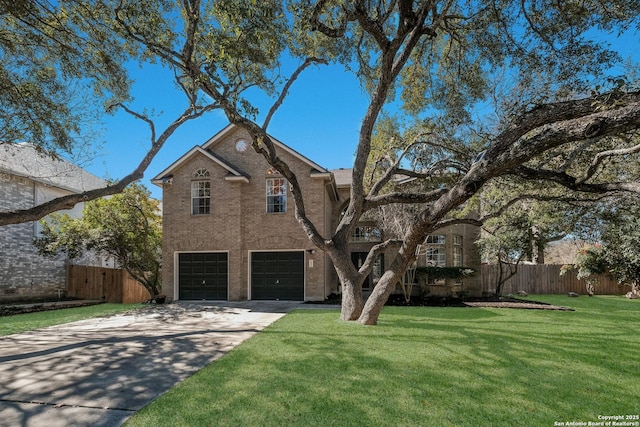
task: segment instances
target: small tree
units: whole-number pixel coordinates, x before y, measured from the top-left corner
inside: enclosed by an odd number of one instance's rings
[[[586,283],[587,292],[589,296],[593,295],[597,281],[596,276],[607,272],[607,262],[604,255],[604,250],[600,244],[596,244],[592,246],[588,245],[580,249],[576,257],[577,279],[585,279]]]
[[[138,281],[154,296],[160,293],[161,244],[162,232],[158,201],[150,198],[150,193],[143,185],[133,184],[120,193],[108,198],[87,202],[82,217],[75,219],[66,214],[54,214],[41,222],[43,227],[42,236],[33,242],[42,255],[53,255],[65,252],[70,259],[76,258],[86,251],[94,250],[100,253],[113,256],[119,265]]]
[[[638,206],[637,201],[627,199],[626,202],[621,201],[622,208],[615,211],[606,216],[607,223],[602,234],[602,240],[604,248],[603,258],[607,265],[610,273],[619,283],[631,285],[633,294],[640,296],[640,253],[638,249],[640,245],[640,220],[638,216]]]
[[[585,246],[577,252],[575,266],[564,266],[563,271],[574,267],[578,270],[577,278],[587,280],[587,288],[592,290],[597,284],[596,275],[607,273],[621,284],[626,284],[632,287],[632,294],[640,296],[640,254],[637,249],[640,245],[640,222],[638,218],[640,207],[636,198],[632,197],[621,197],[614,200],[609,200],[594,218],[598,221],[592,223],[592,230],[583,230],[584,237],[598,241],[599,243]]]
[[[494,295],[501,296],[504,285],[508,280],[516,274],[521,261],[525,258],[527,252],[525,248],[528,241],[526,230],[519,226],[518,217],[512,216],[509,223],[503,219],[498,221],[494,220],[488,220],[483,228],[483,236],[476,242],[480,249],[484,260],[491,262],[495,261],[498,271],[495,282]]]

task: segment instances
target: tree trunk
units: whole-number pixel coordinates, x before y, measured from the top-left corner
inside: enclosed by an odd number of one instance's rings
[[[328,252],[329,256],[332,261],[342,289],[341,316],[341,320],[350,321],[357,320],[361,313],[363,308],[362,284],[367,276],[359,274],[352,262],[348,250],[339,250],[335,249]]]
[[[533,243],[535,247],[535,258],[534,262],[541,265],[545,263],[545,249],[547,245],[547,241],[538,234],[536,234]]]
[[[422,235],[419,230],[415,228],[409,231],[402,247],[388,269],[384,273],[374,288],[371,294],[367,300],[361,313],[358,319],[359,322],[365,325],[376,325],[381,312],[391,293],[395,290],[396,286],[401,280],[406,270],[414,260],[416,256],[406,256],[407,253],[411,254],[415,254],[415,249],[419,240],[416,236]]]
[[[348,280],[341,280],[342,291],[341,314],[341,319],[347,321],[353,321],[358,319],[362,312],[363,308],[363,299],[361,286]]]
[[[377,321],[386,302],[400,280],[401,274],[389,268],[383,275],[376,285],[368,299],[358,319],[359,322],[365,325],[376,325]]]

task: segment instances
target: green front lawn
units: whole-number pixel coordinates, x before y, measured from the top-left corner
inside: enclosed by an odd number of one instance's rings
[[[53,310],[0,317],[0,336],[12,334],[45,327],[96,317],[109,315],[127,311],[140,306],[140,304],[118,304],[105,303],[90,306]]]
[[[568,422],[598,422],[600,416],[640,414],[640,335],[637,330],[640,319],[640,300],[630,301],[622,297],[569,298],[564,296],[536,296],[528,298],[573,307],[574,312],[511,309],[465,308],[385,308],[378,326],[367,327],[338,320],[338,312],[328,310],[296,310],[171,390],[134,416],[126,426],[506,426],[552,426]]]

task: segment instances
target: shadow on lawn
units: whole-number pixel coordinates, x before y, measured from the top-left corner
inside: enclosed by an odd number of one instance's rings
[[[594,300],[575,303],[576,312],[467,308],[384,308],[378,327],[368,327],[339,320],[336,310],[296,310],[162,398],[150,413],[157,418],[140,418],[146,423],[179,421],[193,425],[215,421],[217,425],[351,425],[355,426],[386,425],[488,426],[503,425],[553,425],[554,421],[596,421],[600,414],[637,412],[636,399],[640,392],[635,354],[640,354],[640,338],[627,325],[636,324],[640,317],[638,310],[628,310],[618,301],[603,300],[600,305]],[[182,401],[192,402],[185,406],[168,404]]]
[[[603,300],[599,311],[591,309],[598,304],[592,301],[577,305],[577,312],[535,312],[515,310],[386,308],[377,328],[360,328],[347,325],[339,331],[311,336],[301,330],[294,338],[283,338],[291,347],[291,352],[305,355],[294,362],[275,363],[279,385],[296,384],[299,393],[311,393],[318,387],[324,392],[311,402],[305,402],[305,410],[314,411],[317,406],[333,410],[334,418],[325,421],[363,425],[376,423],[384,413],[392,413],[401,424],[417,422],[459,425],[516,425],[526,419],[528,426],[569,419],[597,421],[599,414],[637,411],[638,375],[634,354],[640,354],[640,339],[630,339],[629,316],[633,312],[608,310],[620,304]],[[344,399],[351,402],[342,419],[336,410]],[[321,374],[314,372],[322,366]]]

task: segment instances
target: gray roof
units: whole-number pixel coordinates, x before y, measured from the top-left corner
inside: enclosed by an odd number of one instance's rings
[[[352,182],[352,168],[341,168],[330,171],[333,173],[337,188],[338,187],[347,187],[351,186]]]
[[[23,177],[54,187],[77,193],[103,187],[106,185],[106,181],[63,159],[56,159],[38,152],[32,144],[25,143],[15,144],[0,143],[0,172]]]

